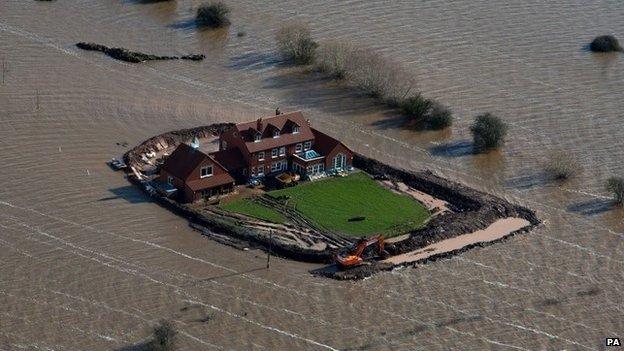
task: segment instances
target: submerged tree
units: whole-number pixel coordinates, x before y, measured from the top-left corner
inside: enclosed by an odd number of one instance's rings
[[[478,150],[486,150],[500,147],[502,145],[507,134],[507,125],[498,117],[489,113],[485,113],[476,117],[475,121],[470,128],[473,137],[475,148]]]
[[[579,164],[575,158],[570,154],[559,151],[551,154],[549,159],[545,165],[544,169],[546,173],[551,179],[562,180],[572,178],[580,172],[581,168]]]
[[[152,338],[147,345],[147,349],[150,351],[174,351],[176,348],[177,332],[174,326],[171,322],[164,320],[159,323],[159,325],[154,328]]]
[[[230,10],[228,6],[222,2],[217,2],[204,5],[200,6],[197,10],[196,19],[196,23],[200,26],[206,27],[217,28],[223,27],[228,25],[231,23],[228,17]]]
[[[279,29],[276,35],[276,40],[278,49],[283,56],[296,64],[303,65],[311,64],[314,60],[315,56],[315,51],[318,45],[312,38],[310,30],[307,24],[299,22],[289,24],[285,25]]]
[[[620,205],[624,204],[624,178],[620,177],[610,177],[607,181],[606,186],[607,190],[611,192],[616,203]]]

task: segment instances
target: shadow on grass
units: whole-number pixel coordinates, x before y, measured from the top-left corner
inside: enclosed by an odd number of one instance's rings
[[[442,144],[433,147],[429,149],[430,153],[435,156],[448,157],[461,157],[475,154],[473,142],[466,140],[459,141],[455,141]]]
[[[593,199],[588,201],[580,202],[570,205],[567,208],[568,211],[585,215],[594,215],[602,213],[610,210],[615,208],[615,204],[613,200],[609,199],[608,200],[602,199]]]

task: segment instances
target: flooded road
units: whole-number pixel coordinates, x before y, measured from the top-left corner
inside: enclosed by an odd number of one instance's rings
[[[370,2],[350,1],[329,4],[319,1],[231,1],[233,25],[227,30],[197,32],[192,23],[195,1],[148,4],[133,0],[69,1],[47,2],[8,0],[0,1],[0,60],[4,66],[0,97],[0,291],[0,350],[119,350],[143,342],[159,319],[171,319],[180,330],[180,347],[185,350],[272,350],[601,349],[606,336],[623,336],[624,210],[611,208],[603,187],[607,176],[624,174],[623,69],[621,55],[593,55],[582,49],[596,34],[624,34],[624,5],[616,1],[529,1],[516,4],[485,1]],[[271,114],[277,105],[284,111],[302,109],[316,127],[338,137],[358,152],[407,169],[426,169],[535,209],[546,224],[532,232],[489,247],[472,250],[453,259],[377,275],[362,282],[337,282],[308,275],[312,265],[274,259],[270,270],[263,270],[266,258],[262,253],[238,251],[216,244],[188,228],[186,222],[153,203],[103,162],[149,137],[165,131],[221,121],[244,121]],[[452,107],[457,119],[450,132],[417,132],[401,129],[398,115],[338,85],[281,64],[273,49],[273,35],[281,23],[295,18],[309,21],[316,39],[342,38],[379,50],[414,71],[424,94]],[[510,124],[508,143],[500,152],[471,156],[468,127],[476,114],[488,111],[497,114]],[[98,53],[81,51],[73,45],[83,40],[161,55],[205,53],[204,62],[153,62],[137,65],[118,62]],[[562,186],[545,181],[540,166],[553,149],[576,154],[585,171],[576,179]]]

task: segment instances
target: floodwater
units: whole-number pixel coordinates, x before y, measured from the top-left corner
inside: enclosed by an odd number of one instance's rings
[[[197,31],[192,24],[194,1],[186,0],[146,4],[138,0],[74,0],[49,2],[4,0],[0,2],[0,61],[3,78],[0,91],[0,350],[117,350],[141,343],[159,319],[171,319],[179,330],[182,350],[294,350],[601,349],[606,336],[624,336],[624,293],[621,283],[624,272],[624,211],[611,208],[602,186],[607,176],[624,173],[623,70],[621,55],[593,55],[582,48],[597,34],[624,34],[624,5],[618,0],[590,1],[351,1],[329,2],[314,0],[231,1],[233,25],[226,31]],[[244,121],[270,114],[278,105],[282,111],[303,110],[315,126],[340,138],[353,149],[392,164],[416,170],[424,168],[537,210],[545,225],[532,232],[486,248],[472,250],[452,259],[381,274],[361,282],[336,282],[307,274],[315,266],[273,258],[270,270],[263,270],[266,259],[262,253],[237,251],[214,243],[188,228],[186,222],[154,204],[103,163],[110,157],[120,155],[126,148],[162,131],[221,121]],[[273,35],[281,23],[296,19],[308,20],[317,39],[343,38],[383,51],[419,76],[419,90],[451,106],[458,118],[451,131],[435,133],[402,130],[397,114],[330,82],[281,64],[273,49]],[[500,152],[471,156],[468,126],[476,114],[488,111],[499,115],[510,124],[508,143]],[[115,61],[99,53],[81,51],[73,45],[79,41],[90,41],[157,54],[205,53],[205,62],[157,62],[135,65]],[[575,154],[585,170],[579,178],[562,185],[546,182],[539,167],[553,149]]]

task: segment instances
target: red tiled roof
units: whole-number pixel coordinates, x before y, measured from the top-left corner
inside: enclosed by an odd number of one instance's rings
[[[192,191],[198,191],[204,189],[226,184],[234,183],[236,181],[227,173],[220,174],[214,175],[196,180],[193,180],[186,183]]]
[[[338,140],[313,128],[310,128],[315,138],[314,150],[325,156],[329,154],[335,147],[341,144],[346,148],[350,149],[347,147]]]
[[[162,168],[168,173],[180,179],[186,180],[191,173],[196,167],[209,156],[199,150],[195,149],[182,142],[166,160]]]
[[[211,160],[218,167],[224,168],[220,163],[208,155],[199,150],[195,149],[185,143],[181,143],[175,150],[166,160],[163,168],[166,172],[182,180],[194,191],[202,190],[203,189],[226,184],[235,182],[234,180],[228,173],[216,174],[212,176],[190,181],[186,181],[191,173],[198,167],[200,163],[207,159]]]
[[[236,127],[240,136],[245,142],[247,149],[251,153],[283,146],[306,141],[314,138],[309,124],[300,111],[274,116],[255,121],[237,124]],[[271,136],[265,137],[256,143],[253,139],[253,134],[249,134],[249,129],[258,130],[263,133],[269,125],[271,125],[281,130],[291,122],[299,126],[299,133],[295,134],[289,133],[281,133],[277,139]]]
[[[220,164],[228,171],[239,169],[246,165],[245,161],[240,151],[236,148],[230,148],[232,149],[223,150],[211,153],[210,156]]]

